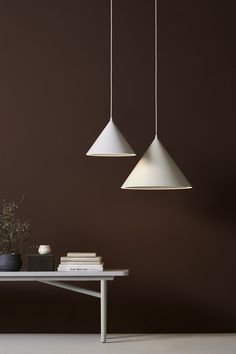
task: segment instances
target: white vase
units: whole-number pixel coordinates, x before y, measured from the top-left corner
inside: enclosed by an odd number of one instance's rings
[[[51,249],[50,245],[40,245],[38,249],[38,253],[41,255],[51,254],[49,253],[51,253]]]

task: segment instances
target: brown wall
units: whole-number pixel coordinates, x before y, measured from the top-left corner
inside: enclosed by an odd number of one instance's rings
[[[130,268],[130,278],[116,280],[109,288],[109,332],[161,332],[236,331],[236,300],[235,270],[236,264],[235,209],[235,61],[235,17],[234,1],[218,1],[160,0],[159,134],[162,141],[195,188],[191,191],[147,192],[123,191],[119,188],[154,137],[153,15],[154,0],[114,0],[114,118],[138,154],[137,158],[117,159],[88,158],[84,155],[108,120],[109,100],[109,0],[40,0],[5,0],[0,3],[0,197],[19,200],[24,192],[26,197],[21,213],[24,218],[31,218],[33,226],[32,243],[51,243],[56,259],[70,250],[94,250],[103,256],[107,268]],[[97,300],[38,284],[9,284],[0,284],[1,311],[0,332],[99,332],[99,308]]]

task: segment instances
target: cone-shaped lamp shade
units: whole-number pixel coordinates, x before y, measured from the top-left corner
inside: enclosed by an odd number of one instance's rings
[[[188,181],[179,169],[164,147],[160,142],[156,136],[152,143],[141,159],[135,167],[124,183],[121,188],[123,189],[140,190],[167,190],[184,189],[188,189],[193,188]]]
[[[111,118],[109,122],[106,126],[92,146],[89,150],[86,155],[90,156],[109,157],[122,157],[135,156],[135,153],[126,140],[118,128],[114,123]]]

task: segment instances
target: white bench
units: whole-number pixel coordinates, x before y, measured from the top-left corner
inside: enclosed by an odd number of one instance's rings
[[[29,272],[25,271],[11,272],[0,272],[0,281],[35,281],[69,290],[80,293],[95,297],[100,298],[100,307],[101,329],[101,342],[104,343],[106,342],[107,329],[107,281],[114,280],[115,277],[126,276],[128,275],[128,270],[118,269],[120,270],[106,270],[98,272],[79,271],[63,272],[56,271],[44,272]],[[65,283],[67,281],[100,281],[100,292],[79,287],[78,286]]]

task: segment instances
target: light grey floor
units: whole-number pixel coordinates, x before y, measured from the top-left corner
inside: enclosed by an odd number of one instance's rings
[[[123,354],[176,354],[236,354],[236,334],[206,334],[200,335],[178,334],[158,334],[154,335],[144,334],[123,334],[109,335],[108,343],[102,345],[99,341],[99,335],[52,334],[0,334],[0,354],[68,354],[77,354],[81,353],[96,354],[104,353]]]

